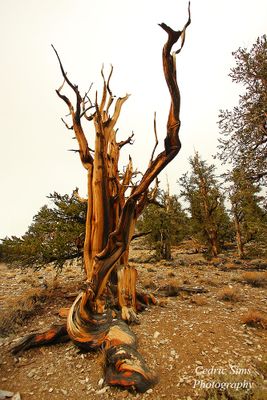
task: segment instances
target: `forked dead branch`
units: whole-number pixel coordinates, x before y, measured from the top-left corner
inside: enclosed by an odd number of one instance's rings
[[[156,190],[149,190],[151,184],[179,152],[181,145],[179,138],[180,120],[180,94],[176,76],[176,56],[181,50],[184,44],[186,30],[191,21],[189,4],[187,22],[182,30],[175,31],[164,23],[159,25],[167,34],[167,40],[163,48],[163,69],[171,100],[163,151],[154,158],[155,146],[147,169],[138,183],[134,183],[134,174],[131,157],[123,175],[119,173],[118,167],[120,151],[126,144],[132,144],[133,133],[125,141],[117,142],[117,131],[115,127],[119,118],[123,105],[129,97],[126,93],[124,97],[114,98],[110,85],[113,69],[112,67],[107,80],[102,69],[103,89],[100,102],[96,94],[94,102],[90,99],[88,91],[82,96],[77,85],[73,84],[67,75],[57,51],[53,48],[57,56],[64,81],[56,93],[67,105],[71,119],[71,126],[64,122],[66,127],[73,130],[79,146],[78,150],[81,162],[87,173],[87,185],[88,189],[86,231],[84,245],[84,265],[87,278],[86,287],[78,296],[69,310],[66,323],[62,326],[55,326],[45,333],[28,336],[13,349],[14,353],[35,346],[70,339],[78,346],[88,351],[97,348],[104,348],[106,356],[105,379],[107,384],[145,391],[156,382],[156,375],[148,369],[144,360],[137,350],[136,339],[126,322],[137,321],[137,313],[145,304],[156,302],[153,296],[137,294],[136,289],[137,272],[128,262],[129,246],[135,232],[136,221],[146,205],[155,194]],[[93,151],[89,146],[83,127],[83,122],[95,124],[95,141]],[[64,85],[68,85],[75,95],[75,106],[63,92]],[[173,47],[180,39],[180,48],[172,53]],[[154,129],[157,142],[156,124],[155,120]],[[114,309],[107,305],[114,304]]]

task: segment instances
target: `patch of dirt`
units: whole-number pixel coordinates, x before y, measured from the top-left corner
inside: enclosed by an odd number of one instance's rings
[[[148,290],[156,295],[160,293],[157,288],[167,285],[203,287],[208,292],[199,294],[192,294],[180,291],[178,296],[165,298],[161,305],[151,306],[140,315],[140,325],[131,326],[138,338],[139,350],[151,368],[157,372],[160,382],[145,394],[131,393],[115,388],[106,386],[102,379],[103,356],[100,352],[82,353],[71,342],[29,350],[18,357],[11,356],[10,349],[17,339],[30,332],[43,329],[60,320],[58,314],[59,308],[69,306],[83,281],[83,273],[79,265],[69,265],[57,276],[51,266],[39,271],[13,269],[1,264],[0,302],[1,320],[0,328],[6,335],[0,341],[1,356],[0,361],[0,389],[21,393],[22,400],[37,399],[41,400],[114,399],[124,398],[129,399],[215,399],[221,397],[208,397],[206,390],[216,384],[230,384],[233,380],[247,389],[252,388],[253,396],[248,398],[263,400],[267,384],[265,352],[267,332],[263,325],[258,327],[251,327],[243,323],[245,315],[252,310],[259,311],[266,319],[267,311],[266,286],[253,286],[244,279],[244,271],[258,269],[259,265],[266,265],[266,260],[235,262],[234,258],[224,255],[208,262],[204,258],[202,254],[178,247],[173,252],[173,260],[169,261],[153,262],[153,252],[135,246],[131,254],[131,260],[138,270],[139,288]],[[30,312],[19,314],[20,307],[35,291],[36,299],[43,299],[32,303]],[[229,300],[223,300],[221,292],[231,287],[238,296],[230,296]],[[244,390],[234,388],[236,399],[243,399]],[[263,280],[267,273],[260,267]]]

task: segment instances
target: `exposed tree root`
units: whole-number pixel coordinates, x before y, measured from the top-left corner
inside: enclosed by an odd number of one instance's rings
[[[40,333],[36,333],[30,334],[26,336],[15,345],[11,350],[14,355],[22,352],[30,348],[39,346],[59,343],[63,343],[70,340],[67,330],[66,323],[61,325],[54,325],[46,331]]]
[[[107,384],[112,385],[117,385],[126,388],[134,387],[138,392],[144,392],[157,383],[157,376],[149,370],[143,358],[133,346],[123,344],[118,346],[112,347],[106,351],[105,379]]]
[[[11,350],[13,354],[17,354],[30,348],[40,346],[64,342],[71,339],[78,347],[89,352],[100,348],[105,350],[105,379],[107,384],[112,385],[118,385],[125,388],[133,388],[141,392],[145,391],[157,382],[156,375],[150,371],[143,358],[137,350],[137,340],[136,336],[130,329],[126,322],[118,318],[113,318],[112,311],[110,310],[102,314],[96,314],[91,311],[88,299],[88,293],[82,292],[76,299],[70,309],[64,309],[63,316],[67,316],[67,323],[59,325],[54,325],[46,331],[41,333],[34,333],[26,336],[14,346]]]
[[[149,369],[146,365],[144,360],[137,350],[137,342],[135,334],[131,331],[127,323],[120,319],[112,318],[111,311],[101,314],[93,314],[90,305],[90,293],[84,292],[77,297],[71,308],[68,316],[67,325],[69,336],[76,345],[85,349],[90,350],[103,347],[106,353],[106,357],[105,378],[107,383],[111,385],[118,385],[126,388],[133,387],[139,391],[145,391],[156,383],[156,376]]]
[[[122,320],[127,321],[127,323],[134,323],[139,324],[139,321],[137,313],[143,311],[150,305],[155,305],[159,303],[157,299],[153,294],[144,292],[136,292],[136,309],[129,307],[125,306],[121,307],[121,316]],[[110,285],[110,291],[108,300],[112,307],[115,307],[119,309],[118,305],[116,301],[117,285]],[[67,318],[70,310],[70,308],[61,308],[58,313],[61,318]]]

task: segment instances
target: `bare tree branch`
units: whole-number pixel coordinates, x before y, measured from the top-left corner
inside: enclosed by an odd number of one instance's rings
[[[154,127],[155,141],[155,145],[153,150],[152,153],[150,161],[150,165],[152,163],[154,156],[155,151],[157,146],[158,146],[157,128],[156,123],[156,111],[154,114]]]
[[[54,46],[51,45],[57,57],[63,77],[64,79],[76,94],[76,111],[68,97],[60,93],[63,87],[63,84],[56,92],[61,99],[66,103],[69,109],[70,113],[72,117],[73,127],[77,140],[79,144],[80,151],[79,152],[81,161],[84,167],[88,170],[93,164],[93,159],[90,153],[89,146],[82,127],[80,119],[81,119],[81,104],[83,100],[80,94],[77,86],[73,84],[68,78],[61,61],[59,56]]]
[[[79,194],[79,188],[76,187],[74,191],[73,189],[73,196],[81,203],[87,203],[88,201],[88,199],[82,198]]]
[[[68,130],[73,130],[73,125],[71,126],[68,125],[62,117],[61,119],[65,126]],[[76,137],[75,138],[76,140]]]
[[[118,143],[119,149],[121,149],[124,145],[128,144],[132,145],[133,144],[133,140],[132,139],[134,136],[134,132],[132,132],[131,136],[130,136],[124,141],[122,141]]]

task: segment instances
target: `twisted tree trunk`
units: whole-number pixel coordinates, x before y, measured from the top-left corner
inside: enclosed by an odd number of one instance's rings
[[[131,158],[123,175],[118,173],[118,164],[120,151],[123,146],[131,143],[132,135],[123,142],[117,142],[115,126],[118,120],[122,107],[129,95],[116,100],[110,89],[110,81],[113,69],[106,80],[102,69],[103,85],[102,99],[99,103],[97,96],[93,104],[87,93],[82,97],[77,86],[70,81],[55,49],[64,80],[63,85],[56,91],[59,97],[67,104],[72,120],[72,129],[79,145],[79,153],[82,164],[87,171],[88,189],[88,197],[85,241],[84,246],[84,265],[87,278],[85,290],[80,293],[69,310],[66,325],[58,328],[52,328],[41,335],[32,335],[16,346],[13,351],[20,351],[29,347],[48,342],[58,341],[60,337],[66,338],[66,334],[76,345],[88,350],[104,347],[106,354],[106,380],[108,384],[135,388],[140,391],[145,391],[156,382],[155,374],[150,371],[142,357],[137,351],[136,338],[122,319],[130,321],[135,320],[138,302],[136,291],[136,270],[128,264],[129,245],[134,234],[136,221],[149,199],[149,187],[156,177],[177,154],[181,146],[179,138],[180,120],[180,94],[176,77],[176,55],[183,48],[186,28],[190,23],[190,8],[189,17],[182,31],[175,31],[163,23],[159,25],[167,32],[168,38],[163,48],[163,67],[165,79],[170,93],[171,102],[163,151],[154,159],[154,148],[148,168],[137,185],[133,183],[133,170]],[[107,284],[113,270],[117,272],[117,292],[118,302],[121,309],[120,319],[114,312],[107,308],[107,298],[110,291]],[[95,129],[95,139],[94,150],[90,149],[82,125],[81,120],[93,121]],[[61,92],[65,81],[76,95],[76,106]],[[172,47],[181,38],[181,48],[171,55]],[[143,302],[154,302],[154,297],[144,297]],[[111,106],[115,102],[112,113]],[[87,113],[93,109],[92,115]]]

